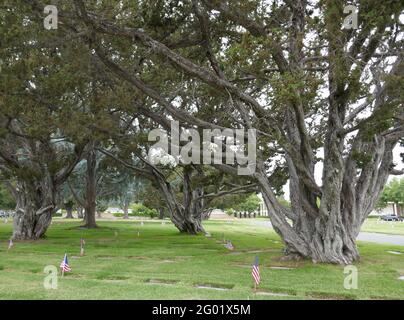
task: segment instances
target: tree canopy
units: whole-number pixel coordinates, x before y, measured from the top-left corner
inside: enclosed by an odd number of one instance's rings
[[[309,257],[314,261],[348,264],[360,258],[355,242],[362,223],[373,209],[389,175],[401,173],[393,161],[393,150],[403,139],[404,66],[402,17],[404,5],[399,1],[354,0],[351,4],[357,8],[357,26],[346,27],[345,0],[295,1],[261,0],[237,1],[198,0],[182,1],[55,1],[59,13],[57,30],[41,30],[45,1],[24,0],[17,7],[10,0],[4,4],[2,31],[8,36],[1,50],[7,86],[2,92],[3,130],[10,148],[28,135],[35,134],[36,141],[53,138],[54,133],[64,132],[77,150],[79,145],[91,143],[90,153],[101,152],[152,181],[164,197],[172,220],[180,231],[194,233],[204,231],[199,221],[208,189],[214,188],[216,194],[254,186],[262,193],[274,229],[282,238],[290,257]],[[207,168],[196,163],[180,165],[182,200],[178,200],[176,187],[170,179],[174,169],[152,164],[146,157],[151,144],[146,134],[156,128],[169,129],[172,120],[179,121],[179,131],[211,129],[223,130],[228,128],[254,132],[256,157],[251,164],[250,176],[240,177],[237,170],[242,163],[214,163]],[[227,190],[222,190],[206,179],[212,169],[217,177],[226,174]],[[290,207],[279,200],[279,190],[288,179],[290,194]],[[15,162],[4,149],[0,155],[6,171]],[[26,123],[42,124],[47,121],[52,125],[28,130]],[[321,184],[315,178],[315,167],[322,166]],[[28,107],[21,113],[15,113],[21,103]],[[66,116],[76,120],[73,125],[65,122]],[[17,97],[8,88],[19,88]],[[174,132],[168,132],[169,140],[174,141]],[[16,28],[12,33],[6,21]],[[56,164],[51,167],[62,169]]]

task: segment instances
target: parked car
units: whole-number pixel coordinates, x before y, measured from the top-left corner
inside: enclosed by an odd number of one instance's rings
[[[380,216],[380,219],[384,221],[404,221],[404,217],[402,217],[394,215],[382,215],[384,216]]]
[[[10,218],[14,216],[14,212],[10,211],[8,211],[0,210],[0,218]]]

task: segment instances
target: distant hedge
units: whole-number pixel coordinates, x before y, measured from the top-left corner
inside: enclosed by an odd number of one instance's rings
[[[153,209],[151,209],[142,204],[138,203],[137,203],[130,205],[130,209],[133,211],[130,213],[129,212],[129,216],[134,216],[147,217],[154,218],[158,216],[158,214],[157,210]],[[113,216],[118,217],[122,217],[125,215],[122,213],[113,213]]]

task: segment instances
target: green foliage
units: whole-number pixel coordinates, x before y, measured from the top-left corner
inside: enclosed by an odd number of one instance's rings
[[[210,207],[220,209],[226,211],[229,209],[234,209],[236,206],[245,201],[248,196],[248,194],[230,194],[217,198],[213,199],[210,204]]]
[[[245,201],[244,201],[233,207],[233,209],[237,210],[238,211],[243,211],[252,212],[258,210],[260,202],[261,202],[260,198],[255,194],[252,194],[246,198]]]
[[[108,203],[104,201],[97,201],[97,211],[100,212],[105,212],[108,208]]]
[[[386,207],[389,202],[398,203],[396,204],[403,203],[404,203],[404,178],[400,179],[394,179],[387,185],[385,187],[380,197],[376,207],[380,209]]]
[[[68,209],[72,210],[73,209],[75,205],[75,200],[74,202],[73,198],[69,198],[65,200],[63,204],[66,210],[70,210]]]
[[[210,206],[216,208],[223,210],[228,214],[233,215],[235,211],[243,211],[252,212],[258,210],[261,201],[259,197],[254,193],[252,194],[232,194],[221,197],[216,199],[211,202]]]
[[[125,215],[123,213],[117,212],[112,214],[114,215],[112,216],[117,217],[122,217]],[[129,214],[130,216],[132,215],[130,214]]]
[[[6,209],[4,210],[14,209],[16,205],[15,201],[8,189],[2,184],[0,182],[0,209]]]
[[[135,203],[130,206],[130,208],[132,211],[132,213],[128,215],[133,216],[141,216],[146,217],[155,218],[158,214],[157,210],[148,208],[148,207],[140,203]]]
[[[353,151],[352,156],[353,158],[356,162],[358,167],[363,169],[372,159],[372,154],[364,152],[361,152]]]

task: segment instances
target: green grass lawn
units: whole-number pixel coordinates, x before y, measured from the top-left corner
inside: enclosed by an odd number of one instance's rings
[[[181,235],[170,223],[152,222],[148,221],[142,226],[136,221],[99,222],[100,229],[92,230],[79,230],[80,221],[66,222],[58,218],[48,231],[46,239],[33,242],[19,242],[7,253],[7,247],[12,228],[11,224],[0,223],[0,299],[319,299],[404,299],[404,281],[398,280],[399,275],[404,275],[404,255],[392,255],[386,250],[404,251],[404,247],[359,243],[362,260],[357,265],[359,272],[359,289],[347,290],[343,288],[344,275],[342,266],[313,264],[309,261],[282,261],[282,244],[276,234],[270,229],[241,222],[208,221],[204,224],[213,237]],[[45,290],[43,286],[45,265],[59,266],[65,251],[68,255],[72,272],[59,279],[57,290]],[[251,265],[256,254],[260,257],[261,281],[259,295],[252,292]],[[221,244],[223,236],[233,242],[236,250],[230,251]],[[84,257],[79,257],[80,236],[86,239],[86,252]],[[201,285],[225,289],[197,288]],[[293,269],[271,269],[271,267],[288,267]]]
[[[390,221],[382,221],[377,217],[372,217],[367,219],[363,225],[361,230],[366,232],[370,232],[383,233],[389,234],[404,235],[404,221],[399,222],[395,221],[396,222]]]

